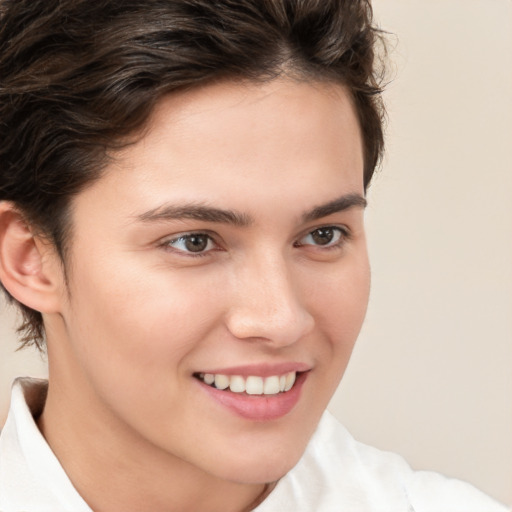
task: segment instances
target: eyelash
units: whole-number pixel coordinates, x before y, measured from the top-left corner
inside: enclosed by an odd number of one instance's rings
[[[298,248],[310,245],[324,251],[333,250],[341,248],[345,243],[351,239],[351,232],[347,227],[343,226],[321,226],[310,231],[300,237],[298,241],[294,242],[293,246]],[[178,253],[187,257],[196,258],[208,256],[211,252],[216,250],[216,247],[196,252],[177,249],[170,245],[183,241],[191,240],[194,237],[207,237],[207,246],[212,243],[219,247],[213,236],[205,232],[193,232],[181,234],[171,239],[167,239],[160,244],[164,249]],[[315,233],[328,230],[336,231],[339,235],[339,239],[334,243],[329,242],[324,245],[307,244],[299,242]]]

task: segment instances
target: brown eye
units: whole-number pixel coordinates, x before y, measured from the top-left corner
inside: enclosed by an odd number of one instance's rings
[[[207,252],[214,248],[214,243],[211,237],[204,233],[193,233],[189,234],[181,235],[174,239],[167,241],[166,245],[180,252],[192,254],[191,253],[199,254]]]
[[[332,242],[335,234],[333,228],[321,228],[316,230],[311,233],[312,240],[318,245],[327,245]]]
[[[202,252],[207,248],[209,240],[209,236],[200,234],[198,235],[191,235],[184,238],[185,246],[188,251],[193,252]]]
[[[334,247],[343,243],[344,239],[348,238],[349,235],[341,228],[332,226],[328,226],[315,229],[299,240],[296,245],[299,246],[303,246],[308,245],[320,247]]]

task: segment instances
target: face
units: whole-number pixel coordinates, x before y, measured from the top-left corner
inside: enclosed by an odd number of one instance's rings
[[[265,85],[223,83],[173,95],[160,102],[142,139],[115,155],[103,177],[75,198],[72,211],[74,226],[69,265],[69,298],[62,304],[62,328],[49,331],[49,344],[59,348],[51,353],[50,371],[76,394],[72,398],[87,407],[88,416],[116,425],[120,432],[130,432],[134,439],[217,477],[248,483],[277,480],[298,461],[345,369],[366,311],[369,286],[369,270],[363,222],[363,163],[361,139],[354,109],[340,86],[279,80]]]

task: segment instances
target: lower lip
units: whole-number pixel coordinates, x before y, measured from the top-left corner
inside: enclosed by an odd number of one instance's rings
[[[298,374],[294,385],[291,390],[274,395],[249,395],[245,393],[235,393],[228,390],[220,390],[208,385],[201,381],[196,379],[203,390],[209,394],[213,399],[239,416],[246,419],[254,421],[269,421],[278,419],[291,412],[300,399],[302,387],[307,377],[307,372]]]

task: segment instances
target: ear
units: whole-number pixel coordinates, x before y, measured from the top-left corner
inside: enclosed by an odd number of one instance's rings
[[[17,300],[24,305],[42,313],[54,313],[59,311],[63,279],[61,266],[55,250],[50,244],[36,237],[28,224],[14,204],[6,201],[0,201],[0,280],[8,292]]]

